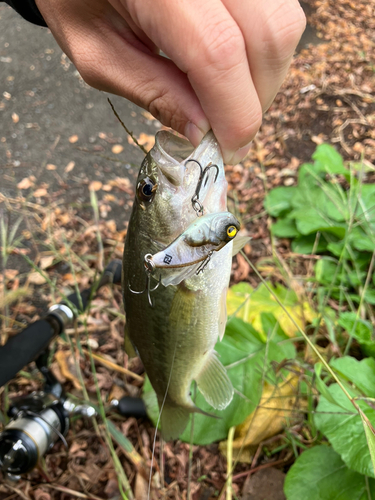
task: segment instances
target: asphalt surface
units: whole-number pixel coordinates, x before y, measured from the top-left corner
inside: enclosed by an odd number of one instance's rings
[[[125,132],[115,117],[107,101],[108,95],[87,86],[74,67],[60,49],[49,30],[35,26],[25,21],[9,7],[0,3],[0,148],[1,192],[13,198],[19,193],[16,185],[20,180],[31,175],[36,177],[35,188],[46,183],[50,193],[57,191],[64,181],[70,187],[66,191],[67,202],[84,206],[88,201],[87,180],[99,180],[105,182],[117,176],[133,178],[136,168],[141,162],[143,155],[139,149],[129,144]],[[148,120],[141,114],[142,110],[127,100],[111,95],[111,99],[125,124],[137,135],[141,132],[154,135],[159,122]],[[115,143],[124,147],[121,154],[115,155],[110,151]],[[68,162],[76,162],[72,172],[65,172]],[[56,165],[56,170],[46,170],[46,164]],[[68,141],[74,135],[79,136],[75,144]],[[124,219],[129,214],[123,212]]]
[[[104,184],[117,177],[128,177],[133,183],[144,154],[136,147],[128,143],[128,137],[114,115],[107,101],[108,94],[89,88],[57,44],[49,30],[35,26],[24,20],[6,4],[0,3],[0,192],[11,199],[21,194],[32,202],[47,206],[53,200],[74,206],[78,213],[88,217],[92,211],[88,186],[93,180],[99,180]],[[161,124],[144,117],[140,108],[126,100],[115,96],[110,96],[113,103],[122,120],[137,137],[142,132],[153,136]],[[122,229],[130,214],[130,206],[126,203],[112,203],[108,219],[115,219],[118,229]],[[18,190],[17,185],[23,178],[35,176],[34,184],[30,189]],[[9,220],[10,226],[15,222],[16,214],[8,213],[4,205],[0,203],[0,215]],[[33,197],[34,190],[44,187],[48,190],[48,196],[37,199]],[[12,256],[7,267],[24,267],[22,262]],[[113,145],[123,145],[123,151],[119,154],[112,154]],[[66,166],[74,161],[74,168],[66,173]],[[97,194],[99,199],[106,194],[99,190]],[[47,165],[55,165],[56,170],[49,170]],[[78,136],[75,143],[70,142],[72,136]],[[124,193],[125,202],[131,197]]]

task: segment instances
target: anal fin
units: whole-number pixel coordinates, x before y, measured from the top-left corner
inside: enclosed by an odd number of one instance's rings
[[[219,360],[215,351],[212,351],[199,375],[196,378],[198,388],[208,403],[215,409],[222,410],[228,406],[233,397],[234,390],[225,368]]]

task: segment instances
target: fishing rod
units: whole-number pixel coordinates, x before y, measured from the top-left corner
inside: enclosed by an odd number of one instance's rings
[[[77,315],[86,309],[91,299],[101,287],[110,283],[121,284],[122,261],[116,259],[109,263],[97,284],[80,292],[70,294],[65,301],[50,307],[45,317],[32,323],[19,333],[9,339],[5,345],[0,347],[0,388],[8,382],[25,366],[34,360],[44,379],[43,389],[12,399],[7,414],[10,420],[0,435],[0,471],[11,480],[19,480],[22,474],[30,472],[59,439],[68,447],[65,437],[68,433],[71,416],[92,417],[97,415],[97,411],[93,405],[78,402],[65,394],[62,386],[48,368],[49,344],[57,336],[63,334],[66,328],[72,325]],[[125,417],[147,418],[146,408],[141,398],[124,397],[119,400],[112,400],[106,412],[115,411]]]

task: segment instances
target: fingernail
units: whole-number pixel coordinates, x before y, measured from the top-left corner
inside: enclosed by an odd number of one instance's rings
[[[224,153],[224,159],[225,163],[231,165],[235,165],[239,163],[245,158],[249,151],[250,150],[251,142],[250,143],[243,147],[239,149],[234,153],[229,151]]]
[[[197,147],[203,138],[210,128],[208,124],[203,124],[202,128],[200,128],[192,122],[188,122],[185,127],[184,134],[192,144],[195,147]]]

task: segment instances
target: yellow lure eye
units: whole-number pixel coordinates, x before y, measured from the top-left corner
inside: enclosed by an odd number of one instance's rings
[[[227,229],[227,233],[228,237],[233,238],[236,236],[237,232],[237,228],[234,226],[229,226]]]

